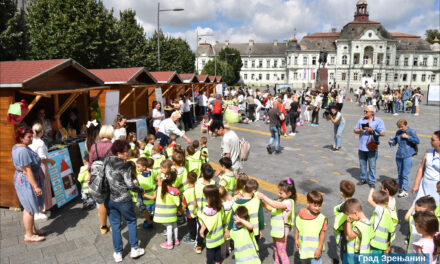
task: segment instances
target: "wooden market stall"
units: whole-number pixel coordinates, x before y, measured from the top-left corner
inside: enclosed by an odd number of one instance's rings
[[[58,59],[54,60],[26,61],[12,61],[0,62],[0,125],[2,129],[0,136],[0,207],[20,207],[14,186],[14,177],[15,169],[11,160],[11,151],[15,141],[15,126],[7,121],[8,110],[10,105],[24,99],[29,104],[27,113],[23,120],[23,124],[31,126],[36,119],[37,113],[36,109],[43,108],[46,112],[46,117],[54,119],[55,127],[60,127],[60,119],[63,113],[70,107],[73,102],[77,102],[78,114],[78,120],[80,125],[89,119],[89,99],[88,94],[89,90],[105,88],[103,81],[72,59]],[[71,157],[73,163],[78,162],[77,158]],[[74,171],[80,167],[74,166]],[[82,163],[80,155],[78,160]]]
[[[199,84],[196,86],[199,92],[201,91],[205,91],[205,93],[208,97],[213,91],[210,90],[210,84],[211,82],[208,75],[197,75],[197,79],[199,80]]]
[[[104,84],[109,86],[109,88],[104,90],[91,92],[90,96],[96,99],[102,111],[102,120],[105,120],[106,98],[107,92],[115,92],[119,93],[119,102],[117,111],[128,118],[135,118],[141,116],[147,116],[153,99],[154,89],[156,86],[157,80],[143,67],[136,67],[132,68],[95,69],[89,70],[104,81]],[[113,117],[108,119],[113,120]]]
[[[191,86],[189,84],[185,84],[179,76],[176,71],[169,71],[165,72],[150,72],[157,81],[158,87],[160,87],[162,92],[162,98],[166,99],[166,104],[169,104],[169,101],[178,98],[180,95],[185,93],[186,88]]]

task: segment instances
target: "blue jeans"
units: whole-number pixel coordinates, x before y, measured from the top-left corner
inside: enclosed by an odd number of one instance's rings
[[[202,106],[203,114],[203,115],[207,115],[207,107],[206,106]]]
[[[301,259],[301,263],[319,264],[322,264],[322,259],[321,257],[317,259],[313,258],[307,259]]]
[[[360,151],[359,149],[358,153],[360,164],[361,175],[360,176],[361,180],[365,180],[366,181],[370,184],[374,184],[375,182],[376,168],[376,162],[378,154],[378,151]],[[367,162],[368,164],[368,181],[367,178]]]
[[[123,244],[121,234],[121,216],[123,216],[125,220],[128,227],[129,235],[129,242],[132,248],[137,249],[138,247],[137,226],[136,217],[132,201],[124,202],[117,202],[107,199],[105,202],[105,206],[107,210],[108,217],[112,228],[112,236],[113,244],[115,252],[123,252]]]
[[[279,131],[277,127],[270,127],[271,137],[268,144],[271,148],[274,141],[275,139],[275,151],[279,151],[280,142],[280,138]]]
[[[412,167],[412,157],[409,157],[405,158],[396,158],[396,161],[398,173],[398,181],[399,189],[408,192],[409,175]]]
[[[341,122],[338,124],[334,124],[334,142],[335,146],[339,148],[341,144],[341,138],[343,131],[345,127],[345,122]]]
[[[394,102],[395,109],[395,113],[399,113],[399,110],[400,102]]]

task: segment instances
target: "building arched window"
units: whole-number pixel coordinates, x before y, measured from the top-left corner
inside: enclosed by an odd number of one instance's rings
[[[342,65],[346,65],[347,63],[347,57],[348,56],[344,55],[342,57]]]

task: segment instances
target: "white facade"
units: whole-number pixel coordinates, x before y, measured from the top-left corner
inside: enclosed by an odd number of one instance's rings
[[[316,33],[305,36],[298,45],[295,40],[282,43],[255,43],[251,41],[247,43],[231,43],[217,44],[209,49],[220,51],[221,47],[229,46],[240,51],[243,63],[241,74],[242,80],[246,85],[261,87],[268,85],[272,86],[276,84],[293,84],[294,88],[315,87],[319,55],[320,51],[324,48],[328,51],[327,64],[329,85],[335,84],[341,87],[358,87],[366,84],[362,82],[363,78],[372,78],[375,88],[382,88],[387,85],[394,89],[405,85],[427,89],[428,85],[440,83],[440,45],[436,43],[431,45],[419,37],[402,33],[389,33],[377,22],[369,21],[368,16],[367,5],[365,1],[357,4],[357,13],[355,13],[355,20],[349,23],[339,32]],[[200,53],[198,48],[196,62],[200,73],[205,63],[213,58],[212,52]]]

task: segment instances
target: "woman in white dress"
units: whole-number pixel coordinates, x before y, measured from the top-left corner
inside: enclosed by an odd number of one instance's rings
[[[127,119],[122,115],[118,113],[114,121],[113,127],[114,129],[114,140],[126,140],[127,134],[125,127],[125,126]]]
[[[153,107],[152,114],[153,124],[154,130],[155,128],[155,133],[157,133],[159,129],[161,123],[164,117],[164,116],[161,112],[161,104],[160,102],[156,102],[156,103]]]
[[[41,160],[41,167],[44,173],[44,209],[42,212],[34,214],[34,220],[45,220],[49,217],[46,215],[46,211],[50,209],[53,206],[52,201],[52,195],[50,177],[49,178],[47,163],[54,165],[55,161],[48,159],[48,151],[47,147],[44,142],[41,138],[44,134],[44,129],[40,122],[34,124],[32,128],[33,132],[33,141],[29,146],[33,151],[37,153]]]
[[[440,181],[440,130],[435,131],[431,138],[431,144],[432,148],[426,153],[423,159],[417,172],[416,178],[413,187],[412,191],[415,198],[414,199],[413,203],[419,199],[419,198],[427,195],[431,196],[436,200],[436,204],[440,203],[439,202],[439,195],[437,192],[437,182]]]

